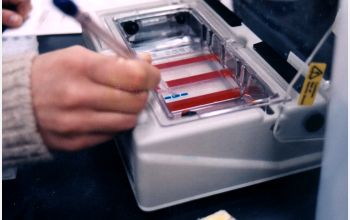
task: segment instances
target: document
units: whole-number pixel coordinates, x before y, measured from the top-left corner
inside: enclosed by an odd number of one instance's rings
[[[36,36],[43,35],[68,34],[81,33],[82,31],[80,24],[70,17],[65,15],[61,12],[53,5],[52,0],[31,0],[33,8],[29,15],[29,18],[25,22],[20,28],[13,29],[9,29],[3,32],[3,36],[23,36],[32,35]],[[102,10],[133,5],[139,5],[140,3],[153,2],[156,0],[130,0],[126,1],[122,0],[75,0],[74,2],[83,10],[87,12],[91,13]]]

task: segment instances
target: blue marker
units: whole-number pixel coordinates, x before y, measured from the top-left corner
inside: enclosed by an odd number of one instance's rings
[[[75,3],[70,0],[53,0],[54,5],[58,7],[61,11],[77,20],[85,30],[94,36],[102,41],[119,56],[126,58],[136,58],[136,54],[135,54],[129,50],[121,43],[115,38],[95,23],[87,13],[80,11]]]
[[[181,96],[178,94],[174,94],[173,93],[172,98],[177,98]]]

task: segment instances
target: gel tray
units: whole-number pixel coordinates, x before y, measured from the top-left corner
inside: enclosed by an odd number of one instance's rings
[[[196,115],[229,108],[244,108],[264,101],[273,95],[268,86],[261,82],[253,70],[238,57],[225,49],[225,41],[192,9],[179,9],[175,10],[118,19],[114,21],[129,48],[139,52],[147,52],[151,54],[153,59],[153,64],[161,70],[162,82],[155,91],[158,100],[168,118],[176,118]]]

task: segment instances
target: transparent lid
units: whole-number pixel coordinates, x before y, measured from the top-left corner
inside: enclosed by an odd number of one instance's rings
[[[175,120],[187,117],[199,118],[221,110],[227,110],[220,112],[235,111],[268,104],[278,100],[279,95],[270,88],[241,57],[234,52],[236,47],[241,45],[232,44],[223,37],[205,20],[199,14],[195,9],[187,8],[179,8],[174,10],[162,11],[115,19],[114,23],[129,47],[137,52],[147,52],[151,54],[153,59],[153,64],[161,70],[161,82],[154,92],[155,97],[167,119],[167,123],[162,123],[165,120],[159,120],[163,125],[174,124],[168,120]]]

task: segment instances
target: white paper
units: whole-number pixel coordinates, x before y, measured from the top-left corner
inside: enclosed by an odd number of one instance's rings
[[[153,2],[157,0],[75,0],[76,4],[82,9],[89,12],[98,11],[102,10],[115,8],[133,5],[138,5],[149,2]]]
[[[81,33],[82,31],[80,24],[70,17],[65,15],[61,12],[52,4],[52,0],[32,0],[32,4],[33,8],[29,15],[29,17],[21,27],[16,29],[9,29],[4,32],[2,36],[20,36],[33,35],[37,36],[42,35],[67,34]],[[140,3],[151,2],[155,0],[152,0],[84,0],[75,0],[76,4],[83,10],[87,12],[94,12],[102,10],[126,6],[135,5],[139,5]]]
[[[65,33],[81,33],[81,28],[79,24],[75,21],[57,10],[49,0],[33,0],[32,3],[33,8],[29,15],[29,17],[21,27],[16,29],[10,29],[6,30],[3,34],[5,36],[12,36],[35,35],[60,34]]]

